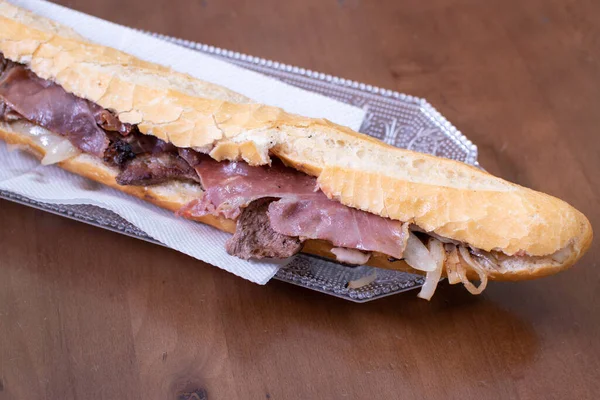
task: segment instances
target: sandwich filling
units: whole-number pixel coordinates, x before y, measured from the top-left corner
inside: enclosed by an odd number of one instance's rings
[[[487,280],[486,270],[499,269],[499,255],[478,251],[463,244],[421,232],[407,222],[396,221],[346,206],[329,198],[319,189],[315,178],[287,166],[275,159],[271,166],[252,167],[244,162],[218,162],[207,155],[188,148],[178,148],[153,136],[141,134],[137,126],[123,123],[111,112],[94,103],[67,92],[59,85],[41,78],[25,66],[5,59],[0,52],[0,120],[9,123],[28,122],[62,137],[69,147],[46,163],[59,162],[83,152],[96,157],[119,170],[116,180],[119,185],[148,186],[177,180],[202,185],[203,197],[192,201],[179,210],[177,214],[185,217],[220,216],[237,221],[237,229],[225,248],[231,254],[245,259],[268,257],[285,258],[298,253],[307,239],[325,240],[334,247],[331,252],[342,262],[353,264],[365,264],[374,252],[386,255],[392,260],[404,259],[410,266],[427,274],[427,280],[420,297],[430,298],[445,265],[451,283],[463,282],[472,293],[480,293],[485,287]],[[476,271],[482,284],[475,288],[466,277],[467,269]]]

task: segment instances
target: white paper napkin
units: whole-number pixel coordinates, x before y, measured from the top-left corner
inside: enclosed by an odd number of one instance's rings
[[[43,167],[32,157],[20,151],[10,151],[5,143],[0,141],[0,189],[7,190],[41,202],[60,204],[91,204],[113,211],[151,236],[169,247],[216,266],[256,283],[265,284],[286,261],[248,262],[228,255],[223,248],[230,235],[205,225],[175,217],[172,213],[117,191],[54,167]],[[320,95],[302,90],[265,76],[233,65],[204,54],[156,39],[122,26],[77,12],[45,1],[33,0],[10,0],[15,4],[72,27],[79,33],[93,41],[125,51],[143,59],[169,66],[178,71],[228,87],[260,102],[281,107],[291,112],[313,117],[323,117],[357,130],[364,117],[364,111]]]

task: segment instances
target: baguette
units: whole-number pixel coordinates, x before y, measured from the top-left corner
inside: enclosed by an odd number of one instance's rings
[[[244,161],[252,166],[269,165],[275,157],[290,167],[317,178],[318,188],[329,197],[346,206],[394,220],[410,223],[416,229],[447,242],[460,243],[476,251],[494,253],[499,265],[485,270],[485,276],[497,280],[516,280],[536,278],[554,273],[573,265],[591,245],[592,227],[584,215],[561,200],[511,183],[463,163],[397,148],[323,119],[313,119],[291,114],[279,108],[260,104],[229,90],[136,58],[125,53],[89,42],[70,29],[0,0],[0,51],[5,58],[24,65],[38,76],[55,83],[76,96],[90,101],[115,114],[121,122],[137,126],[142,134],[154,136],[179,148],[190,148],[208,155],[218,161]],[[119,185],[115,180],[118,170],[87,154],[82,154],[58,163],[62,168],[102,183],[173,211],[179,210],[192,199],[203,196],[199,186],[176,182],[144,187]],[[27,124],[17,125],[5,122],[0,125],[0,138],[9,143],[21,145],[39,157],[46,155],[44,149],[25,133]],[[402,260],[391,260],[383,254],[375,253],[367,263],[377,267],[423,273],[415,270]],[[219,216],[202,216],[194,219],[231,233],[235,231],[235,221]],[[331,258],[331,244],[316,239],[304,242],[304,251]],[[470,279],[481,277],[471,269],[465,272]],[[447,265],[442,274],[450,274]]]

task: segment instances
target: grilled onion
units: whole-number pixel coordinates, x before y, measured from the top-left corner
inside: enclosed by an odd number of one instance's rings
[[[42,165],[49,165],[57,163],[73,157],[79,153],[77,149],[66,139],[61,139],[60,141],[50,144],[48,144],[45,148],[46,153],[41,162]]]
[[[413,268],[417,270],[428,272],[434,271],[437,266],[435,261],[425,245],[411,232],[409,232],[406,248],[403,255],[405,262]]]
[[[472,258],[467,248],[463,246],[459,246],[458,248],[461,256],[464,260],[479,276],[480,281],[480,285],[477,287],[471,283],[468,279],[466,275],[466,270],[462,264],[460,263],[457,271],[460,278],[465,287],[470,293],[475,295],[479,294],[486,288],[488,279],[483,267],[476,261]]]
[[[445,247],[448,255],[447,256],[445,264],[446,264],[446,271],[448,279],[448,283],[452,285],[461,282],[461,280],[457,272],[457,269],[461,262],[459,256],[457,246],[448,244]]]
[[[428,300],[430,300],[436,289],[442,273],[446,253],[443,244],[436,239],[431,239],[429,242],[429,251],[436,264],[436,269],[426,274],[425,282],[420,291],[418,297]]]
[[[367,263],[370,258],[371,253],[365,253],[355,249],[343,248],[333,248],[330,250],[336,257],[337,261],[349,264],[356,265],[362,265]]]
[[[57,163],[78,155],[81,152],[73,146],[67,139],[44,128],[24,121],[17,121],[10,123],[11,129],[18,132],[34,141],[36,145],[44,149],[45,155],[41,161],[42,165],[49,165]]]

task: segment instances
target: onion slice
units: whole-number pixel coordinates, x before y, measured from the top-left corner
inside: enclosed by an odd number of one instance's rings
[[[72,145],[70,141],[61,135],[54,133],[42,127],[26,121],[18,121],[10,123],[10,128],[15,131],[32,140],[38,146],[44,149],[45,155],[40,162],[44,165],[49,165],[57,163],[73,157],[81,153],[78,149]]]
[[[337,261],[349,264],[356,265],[362,265],[367,263],[371,256],[371,253],[364,253],[360,251],[355,249],[343,248],[333,248],[330,250],[336,257]]]
[[[457,272],[457,269],[461,262],[459,256],[457,246],[451,245],[446,245],[446,250],[448,254],[445,264],[446,264],[446,271],[448,279],[449,284],[453,285],[462,282]]]
[[[429,243],[429,251],[436,264],[436,270],[427,273],[425,282],[420,291],[418,297],[428,300],[432,298],[441,277],[445,259],[445,250],[443,244],[436,239],[432,238]]]
[[[61,141],[47,145],[45,149],[46,154],[41,161],[41,165],[51,165],[65,160],[75,156],[80,152],[66,139],[61,140]]]
[[[480,294],[486,287],[488,282],[487,275],[484,270],[482,266],[472,258],[468,250],[464,246],[459,246],[459,250],[460,254],[467,264],[479,275],[480,281],[480,285],[477,287],[471,283],[468,279],[466,275],[466,271],[464,267],[461,263],[458,269],[458,273],[465,287],[471,294],[476,295]]]
[[[404,260],[408,265],[417,270],[428,272],[434,271],[437,267],[435,261],[425,245],[411,232],[409,232],[406,248],[403,255]]]

